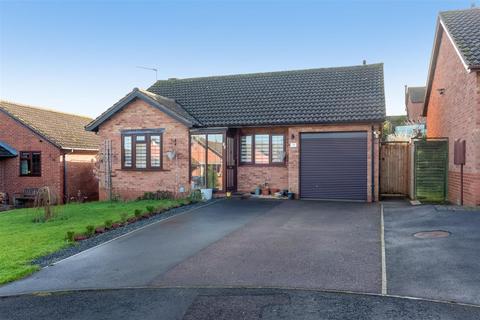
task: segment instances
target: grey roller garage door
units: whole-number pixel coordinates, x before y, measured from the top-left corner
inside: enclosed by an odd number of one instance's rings
[[[367,200],[367,132],[332,132],[330,133],[302,133],[300,138],[301,142],[300,151],[300,194],[301,198],[321,199],[344,200]]]

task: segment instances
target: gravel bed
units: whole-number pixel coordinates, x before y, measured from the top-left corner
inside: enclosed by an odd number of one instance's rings
[[[155,215],[147,219],[140,220],[122,227],[108,231],[104,233],[96,235],[88,239],[77,242],[73,245],[55,252],[51,254],[32,260],[32,264],[36,264],[42,267],[50,265],[58,261],[100,244],[132,231],[142,227],[168,218],[177,215],[186,211],[191,210],[217,200],[219,199],[211,199],[213,200],[188,205],[177,208],[171,209],[160,214]]]

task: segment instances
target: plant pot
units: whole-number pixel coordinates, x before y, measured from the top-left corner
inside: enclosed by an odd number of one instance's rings
[[[293,192],[289,192],[288,191],[287,196],[289,200],[293,200],[295,195]]]
[[[262,195],[266,196],[270,194],[270,190],[267,188],[265,188],[261,190]]]
[[[257,195],[257,196],[261,194],[261,189],[260,188],[256,188],[255,191],[255,195]]]
[[[74,240],[76,241],[80,241],[85,240],[88,238],[86,235],[82,234],[78,234],[74,236]]]
[[[213,195],[213,189],[209,188],[210,189],[200,189],[202,195],[202,199],[205,200],[211,200]]]
[[[98,227],[95,229],[95,232],[96,234],[100,234],[105,232],[105,228],[103,227]]]

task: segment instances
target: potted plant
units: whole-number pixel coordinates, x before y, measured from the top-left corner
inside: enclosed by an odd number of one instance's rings
[[[265,182],[264,185],[261,190],[261,194],[265,196],[270,194],[270,190],[268,186],[268,182]]]
[[[258,196],[262,193],[261,192],[262,187],[260,184],[255,190],[255,195]]]

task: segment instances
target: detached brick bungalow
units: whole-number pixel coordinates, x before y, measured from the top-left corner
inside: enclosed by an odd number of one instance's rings
[[[98,152],[98,137],[94,134],[84,130],[84,126],[89,123],[92,119],[85,117],[0,100],[0,192],[8,194],[8,199],[11,205],[15,196],[20,197],[24,190],[48,186],[61,201],[77,196],[79,192],[90,201],[98,198],[98,183],[94,175],[95,160]]]
[[[147,90],[135,89],[89,124],[85,129],[99,133],[102,151],[107,146],[111,146],[111,152],[103,153],[103,162],[111,161],[111,173],[106,169],[100,171],[100,199],[108,198],[107,189],[126,199],[135,198],[146,191],[167,190],[174,192],[188,192],[193,188],[209,187],[221,193],[227,191],[249,192],[266,182],[270,188],[289,190],[301,198],[370,201],[378,198],[378,137],[385,114],[383,63],[357,66],[195,78],[159,80]]]
[[[455,203],[460,203],[460,165],[454,165],[454,142],[458,139],[466,140],[466,162],[464,168],[464,205],[480,205],[480,7],[467,10],[451,11],[440,13],[437,22],[436,31],[427,84],[424,110],[423,114],[427,117],[427,138],[448,138],[449,144],[448,200]]]

